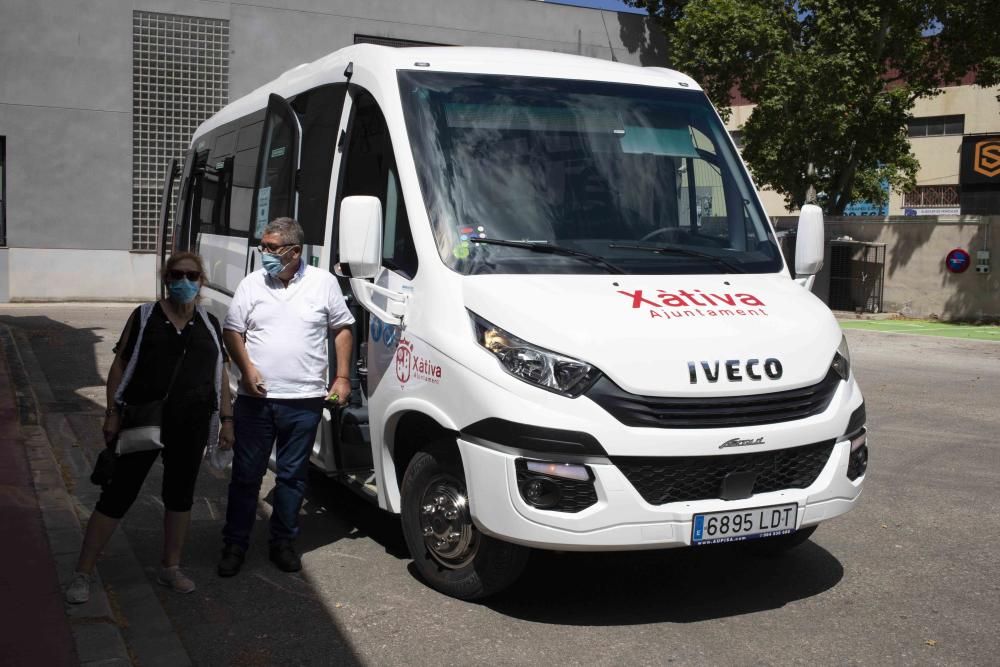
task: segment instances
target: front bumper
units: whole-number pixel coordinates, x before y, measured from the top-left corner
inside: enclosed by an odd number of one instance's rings
[[[714,499],[670,503],[658,506],[647,503],[620,470],[609,462],[588,464],[595,477],[594,484],[598,500],[594,505],[575,513],[542,510],[531,506],[523,499],[517,484],[515,465],[518,455],[491,448],[489,444],[459,439],[473,520],[481,531],[498,539],[535,547],[562,550],[631,550],[690,546],[693,516],[702,513],[748,509],[791,503],[798,504],[797,529],[813,525],[849,511],[861,494],[864,475],[851,482],[847,475],[850,455],[850,440],[838,439],[826,464],[814,482],[807,488],[760,493],[745,499],[729,501]]]

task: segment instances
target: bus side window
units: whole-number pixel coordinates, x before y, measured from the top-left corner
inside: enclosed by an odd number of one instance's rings
[[[232,173],[233,158],[230,156],[219,159],[210,157],[204,168],[200,183],[200,202],[197,208],[197,215],[200,233],[205,234],[228,235],[228,218],[226,214],[229,207]]]
[[[296,96],[291,103],[299,119],[302,130],[302,144],[300,162],[300,175],[297,183],[299,196],[298,211],[298,220],[305,231],[305,243],[320,245],[324,244],[324,237],[332,167],[335,154],[340,119],[347,88],[346,84],[333,84],[314,89]]]
[[[354,117],[351,123],[351,135],[347,153],[342,196],[365,195],[379,197],[383,208],[383,265],[411,279],[417,272],[417,259],[397,172],[394,155],[385,119],[374,99],[368,93],[362,92],[355,101]]]
[[[239,131],[237,140],[233,166],[233,174],[231,192],[229,225],[230,235],[246,237],[249,233],[249,225],[253,196],[258,154],[262,123],[262,114],[247,118]]]
[[[212,184],[212,192],[206,186],[202,196],[210,201],[202,201],[202,211],[200,215],[202,233],[229,235],[229,224],[228,213],[230,206],[233,164],[233,159],[236,143],[237,130],[231,124],[216,130],[217,136],[205,166],[206,173],[205,184]]]

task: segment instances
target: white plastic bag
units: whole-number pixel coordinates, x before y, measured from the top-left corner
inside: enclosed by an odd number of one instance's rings
[[[218,472],[224,472],[227,468],[231,467],[234,455],[232,449],[224,450],[219,447],[217,443],[208,448],[206,458],[211,468]]]

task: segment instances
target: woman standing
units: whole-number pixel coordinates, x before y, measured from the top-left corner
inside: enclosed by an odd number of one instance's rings
[[[230,449],[234,440],[229,386],[219,321],[195,304],[204,279],[204,268],[200,256],[184,251],[170,256],[161,274],[169,297],[134,310],[119,340],[107,384],[108,407],[102,431],[108,447],[114,447],[121,427],[121,404],[142,404],[167,398],[163,411],[161,435],[164,448],[119,455],[110,482],[104,487],[88,524],[75,574],[65,593],[69,603],[83,603],[89,599],[90,585],[98,557],[121,520],[137,496],[150,469],[160,452],[163,456],[162,500],[165,508],[162,562],[156,580],[177,592],[190,593],[196,585],[178,568],[189,523],[195,483],[207,443],[216,433],[214,427],[221,421],[218,431],[219,448]]]

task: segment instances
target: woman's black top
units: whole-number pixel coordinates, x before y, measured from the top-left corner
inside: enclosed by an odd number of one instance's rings
[[[215,405],[215,372],[220,350],[201,316],[195,311],[180,334],[163,311],[161,304],[157,302],[152,310],[144,331],[138,360],[133,375],[121,397],[126,404],[140,404],[163,399],[169,387],[172,376],[186,346],[186,352],[178,370],[168,401],[168,408],[204,408]],[[131,330],[127,341],[119,340],[115,350],[121,349],[122,360],[126,367],[135,347],[140,327],[140,307],[132,313],[126,328]],[[222,333],[217,319],[213,315],[207,314],[218,340],[222,345]]]

